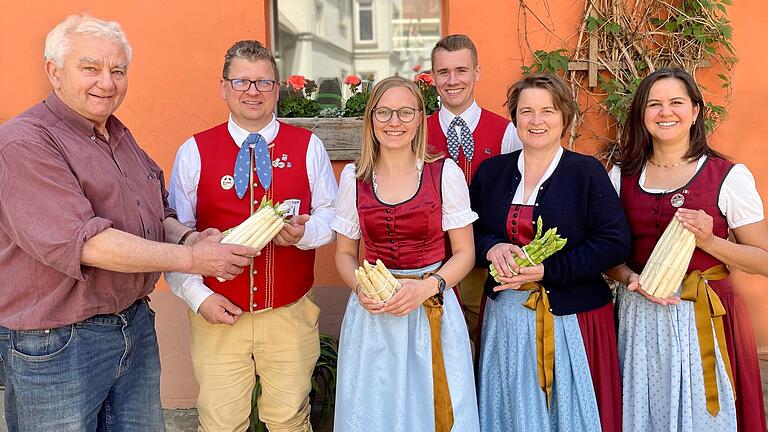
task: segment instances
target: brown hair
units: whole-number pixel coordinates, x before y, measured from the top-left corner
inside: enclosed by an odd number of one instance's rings
[[[699,108],[698,115],[690,129],[688,150],[684,156],[687,160],[697,159],[704,155],[708,155],[724,159],[725,156],[710,148],[707,141],[704,115],[705,105],[702,95],[693,77],[687,72],[680,68],[661,68],[652,73],[641,82],[633,98],[621,139],[621,150],[618,164],[620,165],[622,174],[629,176],[638,174],[646,163],[653,153],[652,138],[645,125],[644,118],[645,110],[651,88],[655,82],[661,79],[673,78],[679,80],[684,86],[693,105]]]
[[[360,158],[356,162],[356,177],[370,183],[372,178],[375,165],[380,155],[380,145],[375,136],[373,125],[374,119],[373,112],[384,93],[391,88],[403,87],[409,90],[416,100],[419,113],[419,125],[415,136],[411,144],[412,150],[418,159],[424,160],[424,162],[431,162],[441,158],[427,152],[427,129],[425,107],[421,93],[413,81],[401,77],[393,76],[382,80],[371,90],[364,114],[364,122],[362,138],[362,149]]]
[[[245,59],[251,62],[255,62],[259,60],[269,61],[272,66],[275,80],[279,80],[279,75],[277,66],[272,52],[258,41],[254,40],[242,40],[237,42],[228,49],[225,55],[222,78],[227,79],[230,70],[232,59],[237,57]]]
[[[434,70],[434,58],[437,51],[443,49],[449,52],[458,51],[464,49],[466,49],[470,51],[474,67],[478,65],[478,57],[477,50],[473,42],[467,35],[461,34],[455,34],[453,35],[449,35],[439,40],[431,52],[431,61],[433,65],[432,67]]]
[[[563,118],[563,130],[560,137],[565,136],[566,131],[570,126],[575,116],[578,111],[578,107],[575,102],[568,86],[562,79],[555,75],[547,74],[535,74],[526,76],[509,87],[507,91],[507,100],[504,105],[507,106],[511,120],[516,127],[517,125],[516,111],[520,96],[523,90],[528,89],[535,88],[547,90],[552,96],[554,106],[561,114]]]

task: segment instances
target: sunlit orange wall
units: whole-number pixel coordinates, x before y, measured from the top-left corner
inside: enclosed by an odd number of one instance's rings
[[[134,49],[128,95],[117,114],[131,129],[140,143],[168,173],[177,147],[189,135],[226,119],[227,111],[217,93],[224,51],[236,40],[247,38],[265,39],[267,16],[264,0],[233,0],[219,4],[214,2],[169,0],[157,3],[146,0],[116,3],[80,0],[30,0],[26,2],[6,0],[0,9],[0,123],[46,97],[49,87],[42,68],[43,40],[50,28],[68,14],[86,11],[96,16],[119,21],[123,26]],[[549,0],[545,2],[527,2],[550,30],[544,29],[533,14],[520,15],[519,2],[506,0],[444,0],[444,33],[468,33],[478,46],[482,71],[481,81],[477,87],[477,98],[481,105],[502,114],[505,88],[519,77],[522,60],[530,61],[531,49],[554,49],[573,42],[572,38],[584,4],[582,0]],[[763,31],[768,25],[768,5],[762,2],[735,2],[729,13],[735,28],[734,40],[740,61],[735,70],[733,102],[730,107],[731,117],[713,138],[716,146],[737,160],[747,163],[755,174],[761,194],[768,199],[768,142],[761,127],[766,122],[762,107],[768,98],[768,84],[764,78],[767,63],[761,55],[766,41]],[[158,331],[163,359],[162,389],[164,405],[170,407],[192,406],[197,389],[190,367],[185,308],[162,283],[153,298],[153,305],[158,311]],[[740,288],[748,298],[760,345],[768,350],[768,284],[764,278],[739,278]],[[321,250],[316,267],[317,286],[341,286],[332,259],[332,246]],[[576,149],[583,152],[595,152],[596,143],[577,143]],[[343,163],[334,162],[337,175]],[[527,22],[528,38],[521,37]]]

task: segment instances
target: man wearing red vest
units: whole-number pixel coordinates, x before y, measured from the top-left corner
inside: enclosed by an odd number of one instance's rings
[[[455,160],[464,173],[467,184],[471,183],[472,176],[482,162],[493,156],[514,151],[523,148],[514,126],[509,120],[492,112],[479,107],[474,98],[474,84],[480,80],[480,69],[476,47],[468,36],[460,34],[446,36],[438,41],[431,54],[433,77],[441,102],[441,109],[428,118],[428,141],[431,149]],[[479,346],[479,325],[483,284],[488,273],[483,269],[475,269],[459,285],[460,296],[471,339],[475,347]]]
[[[230,111],[229,121],[193,136],[180,147],[174,163],[169,198],[181,222],[198,229],[214,228],[223,231],[240,223],[256,211],[263,200],[283,203],[293,216],[273,242],[264,247],[248,271],[231,281],[221,282],[214,278],[176,273],[166,275],[169,285],[190,307],[192,361],[200,390],[197,404],[201,431],[245,431],[248,425],[252,390],[258,375],[263,390],[258,401],[259,415],[271,431],[311,431],[309,422],[311,375],[319,353],[318,327],[319,309],[307,295],[313,283],[314,249],[335,239],[329,225],[333,218],[337,186],[328,156],[320,140],[309,131],[278,122],[274,115],[279,89],[277,68],[272,53],[257,41],[246,40],[235,43],[226,53],[220,92]]]

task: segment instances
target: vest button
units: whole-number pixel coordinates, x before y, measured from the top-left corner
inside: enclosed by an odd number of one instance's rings
[[[257,303],[253,303],[253,308],[257,308],[258,307]]]
[[[515,220],[513,220],[511,221],[512,225],[516,225],[517,223],[517,221]]]
[[[390,239],[390,243],[394,243],[394,239]]]
[[[517,218],[518,217],[518,213],[516,211],[513,215],[514,218]]]
[[[386,234],[391,237],[393,235],[391,234],[393,233],[389,232]]]
[[[391,221],[391,217],[387,217],[386,220],[387,221]]]
[[[391,213],[391,209],[386,209],[386,213]]]
[[[391,229],[391,225],[389,224],[387,224],[386,227],[386,229]]]
[[[395,255],[391,255],[392,260],[393,259],[396,259]]]

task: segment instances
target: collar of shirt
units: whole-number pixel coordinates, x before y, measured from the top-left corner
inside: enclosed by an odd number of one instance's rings
[[[563,147],[559,146],[557,151],[544,174],[542,176],[529,197],[527,202],[523,202],[525,187],[524,183],[525,175],[524,169],[525,165],[525,150],[522,150],[517,163],[517,167],[521,175],[521,180],[516,191],[512,202],[516,204],[531,205],[535,204],[538,194],[538,190],[545,181],[550,177],[557,166],[564,152]]]
[[[98,132],[94,123],[79,114],[67,105],[52,91],[44,102],[47,108],[64,122],[78,132],[94,140],[96,136],[103,138]],[[126,131],[126,126],[118,119],[113,114],[107,120],[106,126],[112,142],[118,143],[122,134]]]
[[[472,133],[478,125],[481,113],[481,109],[477,103],[474,101],[464,112],[459,115],[467,124],[467,125]],[[456,116],[443,106],[439,111],[438,116],[443,133],[447,135],[448,128],[453,120]]]
[[[251,132],[243,128],[235,122],[230,114],[228,122],[228,130],[231,136],[238,147],[242,147],[242,144]],[[277,135],[279,128],[279,123],[273,113],[272,119],[264,128],[256,132],[260,134],[268,144],[272,143]]]

